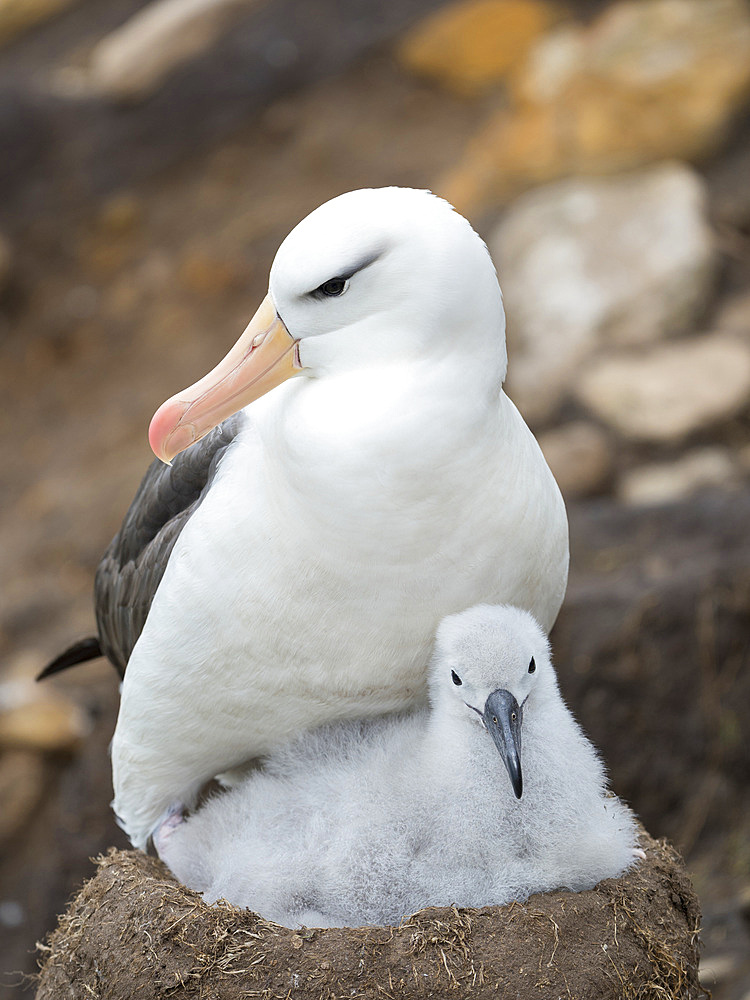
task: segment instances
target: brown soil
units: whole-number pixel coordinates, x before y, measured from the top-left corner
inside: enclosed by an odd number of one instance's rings
[[[98,873],[84,887],[45,946],[37,1000],[91,1000],[171,997],[231,1000],[250,996],[307,1000],[346,997],[470,997],[474,998],[562,996],[575,1000],[694,998],[702,994],[697,979],[697,934],[700,917],[697,900],[679,855],[665,842],[656,842],[643,833],[641,841],[648,858],[621,879],[604,881],[591,891],[580,893],[558,892],[534,896],[526,903],[486,909],[427,908],[404,920],[399,927],[340,928],[293,931],[224,903],[209,908],[197,894],[180,886],[161,863],[138,852],[112,852],[98,860]]]

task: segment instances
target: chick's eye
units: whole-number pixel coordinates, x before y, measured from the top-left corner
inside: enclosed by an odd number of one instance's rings
[[[341,295],[346,289],[348,285],[348,281],[344,278],[335,277],[325,282],[317,289],[322,295],[329,297],[336,297]]]
[[[533,674],[536,670],[536,665],[534,657],[532,657],[528,668],[528,672]]]
[[[451,672],[451,676],[454,684],[458,686],[462,685],[462,680],[453,669]]]

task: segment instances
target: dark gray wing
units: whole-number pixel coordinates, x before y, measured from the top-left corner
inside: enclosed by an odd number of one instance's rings
[[[95,581],[95,609],[102,653],[108,657],[122,677],[134,646],[142,630],[174,545],[187,521],[205,497],[223,455],[236,436],[243,418],[238,413],[211,431],[206,437],[175,457],[171,467],[156,460],[152,463],[143,479],[119,531],[110,544],[97,570]]]

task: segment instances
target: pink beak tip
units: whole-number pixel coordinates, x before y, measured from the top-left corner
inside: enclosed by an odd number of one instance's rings
[[[171,456],[168,452],[168,446],[187,407],[186,403],[170,399],[161,405],[152,418],[149,426],[148,435],[149,444],[155,456],[166,465],[171,465],[171,459],[178,451],[172,451]]]

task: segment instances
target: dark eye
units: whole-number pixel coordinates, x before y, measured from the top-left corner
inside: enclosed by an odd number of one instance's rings
[[[456,673],[453,669],[451,672],[451,676],[454,684],[458,686],[462,685],[462,681],[460,677]]]
[[[323,295],[329,297],[336,297],[341,295],[345,290],[347,286],[347,279],[338,277],[329,280],[322,284],[317,290]]]
[[[536,670],[536,665],[534,657],[532,657],[528,668],[528,672],[533,674]]]

